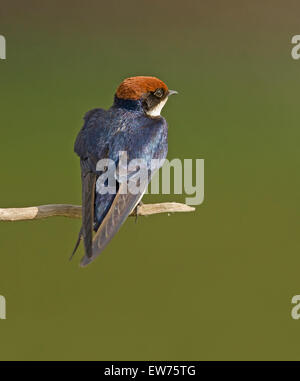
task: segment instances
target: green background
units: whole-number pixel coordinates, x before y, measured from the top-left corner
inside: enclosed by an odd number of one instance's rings
[[[83,248],[72,262],[67,261],[80,229],[80,221],[64,218],[0,224],[0,293],[7,299],[7,320],[0,320],[0,360],[299,360],[300,321],[291,319],[291,296],[300,294],[299,209],[299,111],[300,62],[291,58],[291,36],[300,33],[299,17],[300,7],[299,1],[116,1],[0,1],[0,33],[7,39],[7,61],[0,60],[0,118],[1,207],[18,207],[52,203],[81,203],[79,161],[73,152],[73,143],[82,123],[84,112],[95,107],[110,107],[117,86],[124,78],[134,75],[155,75],[181,94],[169,101],[163,112],[169,123],[169,158],[205,158],[205,201],[192,213],[152,216],[128,221],[96,262],[84,269],[78,267]],[[185,195],[146,195],[144,202],[177,200],[184,203]]]

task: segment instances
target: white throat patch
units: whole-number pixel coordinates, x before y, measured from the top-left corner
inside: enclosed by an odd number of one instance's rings
[[[168,99],[168,97],[165,98],[165,99],[160,102],[157,106],[147,112],[147,115],[152,116],[160,116],[161,111],[164,106],[166,103]]]

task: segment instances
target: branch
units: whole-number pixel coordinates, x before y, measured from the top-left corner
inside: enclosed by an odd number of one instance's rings
[[[0,221],[21,221],[26,220],[41,219],[56,216],[62,216],[72,218],[81,218],[81,206],[65,204],[52,204],[48,205],[44,205],[22,208],[0,208]],[[137,214],[139,216],[145,216],[155,214],[163,213],[186,212],[195,211],[195,208],[184,204],[172,202],[167,203],[153,204],[143,204],[138,207]],[[137,216],[134,212],[129,216]]]

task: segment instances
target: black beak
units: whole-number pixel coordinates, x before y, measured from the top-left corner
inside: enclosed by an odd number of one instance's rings
[[[169,90],[168,92],[168,96],[178,94],[178,92],[174,90]]]

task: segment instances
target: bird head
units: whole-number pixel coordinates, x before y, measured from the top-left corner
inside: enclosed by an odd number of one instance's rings
[[[173,94],[177,94],[177,91],[169,90],[165,83],[159,79],[155,77],[141,76],[131,77],[124,80],[119,86],[116,92],[116,97],[120,99],[126,100],[141,101],[143,109],[146,114],[153,117],[160,115],[162,109],[166,103],[169,96]]]

